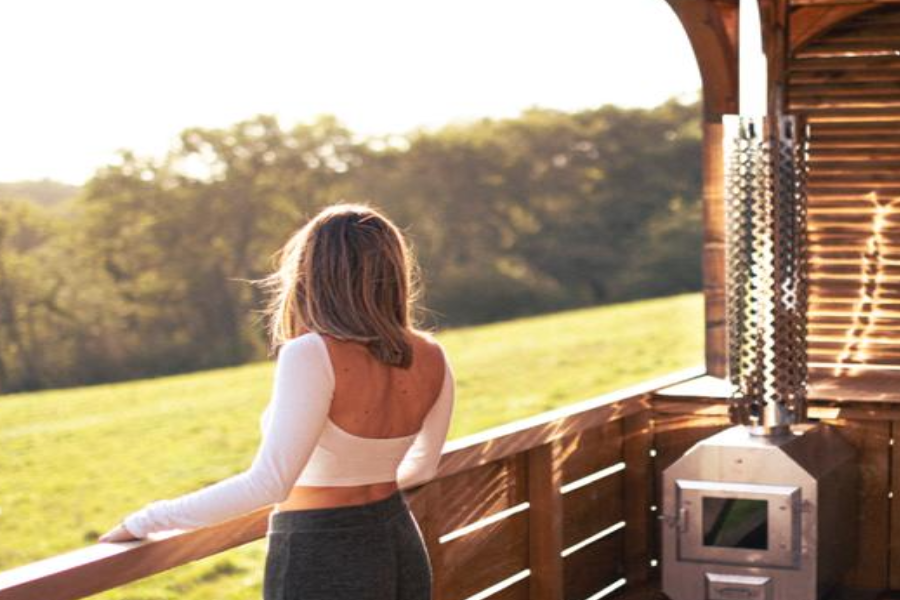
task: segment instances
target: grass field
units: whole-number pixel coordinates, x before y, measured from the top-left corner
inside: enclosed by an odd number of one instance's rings
[[[248,467],[259,439],[258,418],[268,400],[272,374],[271,361],[172,377],[0,397],[0,571],[92,543],[123,516],[153,499],[173,497],[227,477]],[[457,377],[457,405],[449,437],[454,438],[619,388],[702,362],[702,295],[688,294],[666,298],[569,311],[441,332],[438,337],[447,350]],[[96,596],[105,600],[240,599],[260,598],[265,539]]]

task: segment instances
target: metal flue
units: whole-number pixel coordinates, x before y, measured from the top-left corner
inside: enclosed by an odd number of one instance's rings
[[[749,426],[752,432],[763,435],[777,435],[789,432],[791,424],[806,421],[806,398],[808,381],[806,340],[808,291],[807,242],[806,162],[807,142],[806,127],[794,116],[781,115],[776,117],[729,117],[727,124],[731,130],[726,182],[726,296],[729,361],[729,378],[733,386],[731,408],[733,421]]]

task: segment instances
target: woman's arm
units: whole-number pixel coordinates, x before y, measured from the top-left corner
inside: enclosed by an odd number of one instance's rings
[[[450,424],[455,401],[455,378],[445,350],[441,347],[445,368],[442,386],[439,396],[425,418],[421,429],[397,469],[397,483],[400,488],[406,488],[423,483],[433,478],[436,473]]]
[[[280,349],[276,363],[273,389],[260,445],[250,468],[246,471],[197,491],[175,498],[152,502],[123,520],[124,527],[135,537],[142,538],[152,532],[171,529],[187,529],[210,525],[286,499],[313,451],[326,422],[334,390],[334,374],[327,357],[324,341],[317,333],[307,333],[286,342]]]

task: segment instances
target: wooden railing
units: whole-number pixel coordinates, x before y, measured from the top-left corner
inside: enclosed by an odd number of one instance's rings
[[[447,442],[436,477],[405,493],[425,537],[434,570],[434,600],[461,600],[465,598],[567,600],[583,600],[606,588],[612,595],[651,577],[653,479],[650,399],[654,391],[702,375],[702,369],[691,369]],[[244,516],[208,528],[152,535],[150,540],[113,544],[98,544],[0,573],[0,600],[68,600],[92,595],[265,537],[270,506]]]

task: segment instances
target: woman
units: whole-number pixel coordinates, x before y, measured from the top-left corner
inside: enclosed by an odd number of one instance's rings
[[[401,491],[434,477],[454,406],[455,379],[442,347],[431,335],[413,326],[413,306],[418,297],[416,264],[400,230],[377,210],[362,204],[337,204],[322,210],[280,249],[278,270],[261,281],[271,296],[266,312],[272,347],[278,349],[272,397],[261,419],[263,437],[249,470],[207,487],[173,499],[151,502],[100,538],[101,543],[140,539],[155,531],[204,527],[274,503],[269,520],[263,599],[430,599],[432,568],[420,529]]]

